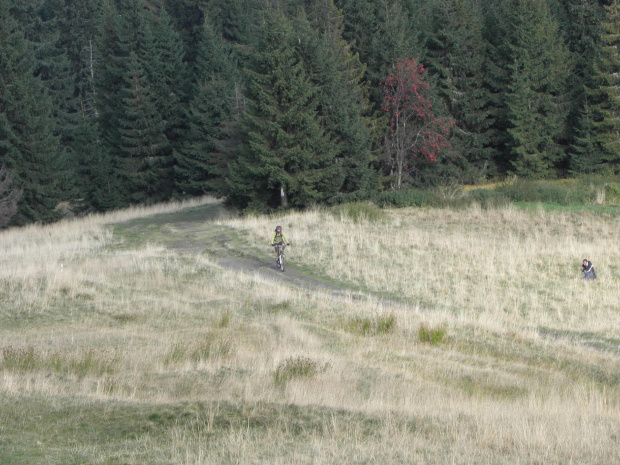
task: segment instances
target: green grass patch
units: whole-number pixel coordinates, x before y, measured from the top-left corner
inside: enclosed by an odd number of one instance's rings
[[[118,356],[110,352],[90,349],[76,353],[68,350],[47,353],[38,348],[32,346],[22,347],[7,346],[2,349],[2,357],[0,363],[0,371],[17,372],[23,373],[41,371],[64,375],[74,375],[81,379],[87,376],[101,376],[114,373],[118,370]]]
[[[442,327],[431,327],[425,324],[420,324],[418,331],[418,338],[419,342],[428,344],[433,345],[438,345],[445,342],[447,331]]]
[[[396,329],[397,323],[396,315],[389,313],[391,314],[381,315],[374,317],[353,317],[346,320],[342,323],[342,327],[348,332],[364,336],[370,336],[383,335],[391,333]]]

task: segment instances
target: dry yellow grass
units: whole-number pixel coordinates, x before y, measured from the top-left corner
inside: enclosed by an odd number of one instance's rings
[[[76,407],[108,405],[101,417],[119,401],[154,415],[180,408],[181,412],[162,430],[138,430],[134,442],[83,442],[77,432],[74,446],[56,452],[58,461],[79,457],[88,463],[146,463],[194,464],[221,463],[554,463],[617,463],[620,459],[620,288],[617,220],[601,216],[519,211],[513,208],[486,211],[473,207],[467,211],[406,209],[383,212],[378,219],[357,220],[323,209],[275,218],[263,217],[207,221],[199,229],[222,228],[239,233],[245,243],[264,251],[261,260],[273,261],[268,242],[276,222],[283,225],[293,245],[288,251],[289,263],[362,291],[341,295],[274,282],[268,274],[224,269],[209,255],[166,248],[145,230],[143,245],[127,247],[121,230],[114,231],[108,223],[151,214],[157,210],[112,218],[91,218],[45,227],[32,227],[0,234],[0,322],[0,400],[42,398]],[[583,255],[593,259],[600,277],[597,283],[580,282],[578,270]],[[442,335],[435,344],[420,338],[421,326]],[[166,226],[166,235],[186,235],[184,230]],[[140,421],[125,418],[124,429]]]

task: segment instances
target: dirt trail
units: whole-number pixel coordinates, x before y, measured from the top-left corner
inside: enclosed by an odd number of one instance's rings
[[[279,269],[274,260],[258,257],[251,250],[240,250],[232,244],[233,240],[228,238],[230,232],[227,227],[217,225],[209,220],[230,217],[231,213],[226,210],[222,204],[212,204],[171,214],[159,215],[131,227],[132,231],[137,227],[147,232],[152,225],[164,226],[174,232],[165,234],[164,244],[168,249],[183,253],[195,254],[206,253],[217,263],[224,268],[249,273],[257,273],[262,277],[303,289],[327,292],[336,298],[341,298],[366,300],[370,299],[391,306],[413,308],[418,308],[405,303],[355,291],[311,277],[290,266],[282,273]],[[270,250],[268,256],[272,256]]]

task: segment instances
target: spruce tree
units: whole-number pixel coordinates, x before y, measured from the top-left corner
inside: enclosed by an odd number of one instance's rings
[[[566,133],[565,138],[568,142],[568,162],[565,168],[572,174],[586,173],[595,171],[600,164],[600,155],[596,142],[596,132],[593,109],[596,100],[593,96],[593,90],[598,86],[597,81],[595,64],[600,54],[601,47],[603,8],[597,0],[563,0],[563,4],[566,14],[566,24],[563,29],[571,59],[572,67],[568,77],[568,82],[570,99],[566,123]]]
[[[181,195],[202,195],[209,192],[220,196],[223,192],[228,163],[232,162],[232,153],[227,143],[230,139],[224,128],[232,124],[232,111],[231,106],[234,88],[234,67],[231,48],[216,32],[207,17],[203,27],[203,33],[199,42],[196,59],[197,82],[194,87],[189,113],[189,131],[183,145],[175,155],[174,175],[176,184],[176,191]]]
[[[428,34],[426,43],[429,73],[435,78],[437,91],[448,113],[455,123],[452,129],[451,149],[445,151],[451,155],[442,157],[441,164],[444,168],[444,176],[450,176],[465,182],[475,182],[483,178],[496,175],[497,169],[495,162],[496,153],[491,146],[490,127],[492,123],[490,112],[487,107],[490,95],[481,78],[485,68],[485,45],[482,35],[482,12],[476,3],[470,4],[460,0],[448,0],[437,4],[432,16],[432,28]]]
[[[153,67],[160,67],[164,55],[160,52],[163,47],[158,47],[152,31],[153,17],[140,0],[120,0],[118,10],[110,5],[105,6],[102,25],[100,78],[97,83],[100,129],[106,150],[113,159],[112,166],[118,166],[123,204],[164,200],[170,197],[174,188],[172,173],[173,148],[167,137],[167,130],[179,127],[172,117],[171,127],[160,112],[170,101],[163,97],[161,90],[168,86],[166,71],[161,75],[152,74],[153,79],[163,79],[154,86],[147,71]]]
[[[253,55],[250,67],[247,72],[249,106],[241,122],[243,137],[237,162],[232,166],[228,182],[228,197],[231,203],[243,209],[259,210],[263,211],[285,205],[303,207],[330,199],[340,191],[344,178],[334,161],[337,153],[337,148],[321,127],[317,113],[317,87],[312,85],[305,72],[303,64],[295,55],[293,43],[298,40],[288,20],[284,16],[273,14],[264,18],[262,26],[262,39]]]
[[[172,21],[166,9],[162,8],[152,22],[151,27],[148,28],[149,34],[146,40],[153,43],[151,47],[146,47],[141,60],[147,65],[145,69],[155,101],[157,109],[164,120],[164,133],[174,149],[178,149],[184,137],[187,126],[185,104],[188,98],[186,94],[187,83],[189,79],[185,62],[183,43],[179,35],[174,28]]]
[[[317,95],[317,106],[318,116],[322,127],[336,146],[338,151],[335,160],[345,180],[337,201],[368,198],[379,188],[376,173],[370,166],[371,160],[372,135],[368,119],[364,117],[368,112],[367,89],[363,80],[365,67],[361,62],[358,54],[352,52],[351,46],[343,38],[343,15],[335,6],[333,0],[322,0],[315,3],[310,13],[310,23],[302,13],[293,23],[298,39],[296,47],[297,53],[305,65],[306,72],[313,84],[322,90]]]
[[[170,196],[173,188],[172,180],[169,175],[172,159],[170,144],[164,133],[165,127],[164,121],[158,111],[146,74],[136,53],[130,52],[126,80],[129,85],[123,89],[119,96],[123,103],[123,113],[118,120],[120,137],[119,154],[119,164],[122,176],[129,193],[130,203],[140,203],[165,200]]]
[[[58,140],[55,136],[51,101],[40,79],[35,76],[36,62],[33,51],[10,12],[8,0],[0,0],[0,91],[0,110],[3,140],[0,156],[14,179],[15,186],[23,190],[17,213],[12,220],[13,224],[23,224],[35,221],[51,221],[59,217],[54,210],[57,204],[59,188],[56,176],[58,169],[59,147]]]
[[[543,0],[503,0],[489,18],[487,33],[490,45],[489,66],[486,75],[490,90],[494,93],[493,110],[495,135],[499,136],[493,141],[503,153],[505,167],[507,171],[523,177],[539,178],[555,175],[557,166],[563,162],[564,152],[558,142],[563,132],[565,115],[563,101],[566,97],[566,76],[569,69],[567,52],[559,34],[558,25],[550,15],[547,3]]]
[[[600,56],[596,62],[597,79],[599,85],[592,90],[591,95],[593,101],[592,110],[594,122],[597,134],[596,139],[597,145],[600,151],[600,158],[593,157],[591,167],[596,170],[606,169],[616,173],[620,170],[620,56],[617,51],[620,46],[620,2],[613,0],[605,6],[606,16],[604,23],[603,45]]]
[[[591,173],[597,171],[601,165],[601,151],[597,143],[597,134],[591,108],[586,99],[584,106],[583,111],[574,130],[573,142],[569,148],[570,158],[570,172],[577,175],[581,173]]]

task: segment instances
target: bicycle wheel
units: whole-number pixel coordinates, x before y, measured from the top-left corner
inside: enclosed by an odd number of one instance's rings
[[[281,253],[279,256],[279,265],[282,272],[284,272],[285,267],[284,264],[284,255]]]

